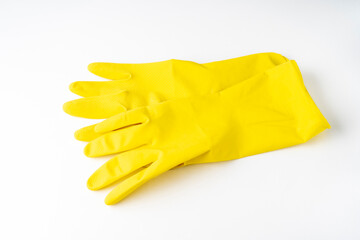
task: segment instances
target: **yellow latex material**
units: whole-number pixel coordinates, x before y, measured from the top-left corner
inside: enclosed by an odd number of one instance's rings
[[[305,142],[330,126],[310,97],[303,83],[301,75],[295,61],[289,61],[245,80],[220,92],[188,98],[174,99],[160,103],[138,108],[115,115],[100,123],[94,129],[103,135],[90,142],[85,148],[85,154],[90,157],[95,157],[119,153],[96,171],[88,180],[88,188],[92,190],[102,189],[120,179],[122,180],[108,195],[105,200],[105,204],[115,204],[143,184],[162,173],[182,164],[187,164],[231,160],[291,146]]]
[[[171,60],[160,62],[141,64],[91,63],[88,68],[91,73],[114,81],[83,81],[75,82],[70,85],[70,90],[84,98],[71,101],[64,104],[64,111],[71,115],[85,118],[100,119],[104,119],[124,111],[161,102],[171,99],[214,93],[224,89],[289,60],[279,54],[273,53],[261,53],[222,61],[200,64],[194,62],[178,60]],[[96,125],[92,125],[81,129],[75,133],[76,139],[83,141],[90,141],[100,136],[94,129]]]

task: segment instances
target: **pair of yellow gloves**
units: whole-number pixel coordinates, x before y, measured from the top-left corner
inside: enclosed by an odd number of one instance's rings
[[[287,147],[305,142],[330,126],[311,98],[306,89],[296,62],[275,53],[261,53],[222,61],[200,64],[188,61],[174,60],[153,63],[139,64],[91,63],[88,68],[90,72],[113,81],[82,81],[71,83],[70,90],[83,98],[64,103],[64,111],[73,116],[96,119],[107,119],[99,123],[77,130],[74,136],[79,140],[89,142],[84,151],[87,157],[96,157],[117,154],[98,169],[89,179],[87,185],[90,190],[99,190],[121,179],[121,182],[106,196],[105,204],[113,204],[117,203],[143,184],[162,173],[178,166],[201,163],[231,160]]]

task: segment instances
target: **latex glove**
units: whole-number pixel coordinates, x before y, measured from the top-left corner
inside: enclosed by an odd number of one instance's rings
[[[230,160],[283,148],[305,142],[314,136],[330,126],[310,97],[303,83],[301,75],[295,61],[289,61],[246,80],[234,86],[217,93],[199,97],[176,99],[124,112],[109,118],[96,126],[95,131],[105,134],[90,142],[85,148],[85,154],[90,157],[97,157],[116,153],[120,153],[107,162],[94,173],[88,180],[88,188],[92,190],[101,189],[122,178],[121,183],[112,190],[105,199],[105,204],[114,204],[151,179],[181,164],[187,164]]]
[[[288,61],[285,57],[275,53],[261,53],[222,61],[203,64],[198,64],[194,62],[178,60],[172,60],[161,62],[141,64],[93,63],[89,65],[89,71],[97,75],[115,81],[85,81],[75,82],[70,85],[70,90],[84,98],[71,101],[64,104],[64,111],[71,115],[80,117],[98,119],[104,119],[112,116],[124,111],[161,102],[171,99],[201,95],[217,92],[224,89],[275,66]],[[96,125],[92,125],[78,130],[75,134],[76,139],[84,141],[90,141],[100,136],[94,129]]]

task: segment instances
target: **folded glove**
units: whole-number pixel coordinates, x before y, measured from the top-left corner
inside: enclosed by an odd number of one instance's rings
[[[118,153],[95,172],[88,180],[88,189],[95,190],[103,188],[122,178],[122,180],[108,195],[105,200],[105,204],[115,204],[146,182],[166,171],[182,164],[189,164],[230,160],[283,148],[305,142],[330,126],[310,97],[303,83],[301,74],[294,60],[287,62],[258,74],[222,91],[201,96],[174,99],[148,106],[138,108],[115,115],[96,125],[95,130],[103,135],[90,142],[85,148],[85,154],[90,157],[95,157]]]
[[[224,89],[275,66],[288,61],[285,57],[275,53],[261,53],[227,60],[203,64],[198,64],[190,61],[172,60],[161,62],[141,64],[94,63],[89,65],[89,71],[97,75],[115,81],[83,81],[75,82],[70,85],[70,90],[84,98],[71,101],[64,104],[64,111],[71,115],[85,118],[104,119],[115,115],[121,112],[143,106],[147,106],[156,103],[172,99],[214,93]],[[75,137],[79,140],[84,141],[90,141],[102,135],[93,131],[96,125],[92,125],[81,129],[75,133]]]

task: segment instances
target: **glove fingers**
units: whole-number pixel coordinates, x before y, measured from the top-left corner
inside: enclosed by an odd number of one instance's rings
[[[131,75],[132,66],[133,64],[128,64],[108,63],[96,62],[88,65],[88,70],[92,73],[96,75],[107,79],[114,80],[127,80],[131,78],[132,74]]]
[[[96,171],[92,175],[88,180],[87,185],[90,190],[97,190],[105,187],[119,180],[124,177],[130,177],[129,174],[131,174],[151,163],[157,160],[159,155],[159,151],[155,150],[147,149],[140,149],[127,152],[120,154],[115,157],[111,159],[103,165]]]
[[[175,167],[189,159],[199,156],[207,151],[208,147],[204,143],[199,143],[185,148],[184,151],[180,151],[172,147],[159,150],[153,150],[152,155],[152,160],[147,163],[151,165],[145,166],[144,165],[144,169],[130,176],[125,179],[110,192],[105,199],[105,204],[110,205],[115,204],[123,199],[130,194],[135,190],[148,181],[169,170]]]
[[[115,187],[106,197],[104,202],[108,205],[112,205],[117,203],[133,192],[135,190],[149,180],[149,179],[146,178],[146,174],[149,169],[150,168],[146,168],[128,178]]]
[[[97,133],[95,130],[96,124],[88,126],[87,126],[76,131],[74,135],[75,135],[75,139],[82,141],[89,142],[103,135],[102,133]]]
[[[73,82],[69,87],[70,91],[80,96],[85,97],[91,97],[96,96],[107,95],[116,93],[121,92],[129,88],[129,81],[76,81],[78,82]]]
[[[151,132],[149,128],[145,125],[141,124],[105,134],[88,143],[84,150],[85,155],[89,157],[96,157],[108,155],[122,152],[130,150],[138,147],[147,143],[148,139],[150,139]]]
[[[133,125],[147,122],[149,119],[146,112],[146,108],[142,107],[144,108],[140,108],[120,113],[101,122],[95,127],[95,131],[98,133],[103,133],[111,131],[129,126]]]
[[[125,102],[125,98],[126,96],[125,92],[115,94],[100,96],[82,98],[66,102],[63,106],[64,111],[70,115],[74,116],[79,117],[94,119],[102,119],[110,117],[126,110],[125,106],[120,103]]]
[[[107,119],[100,123],[88,126],[80,129],[75,132],[75,138],[80,141],[84,141],[89,142],[103,135],[104,133],[131,126],[147,122],[148,118],[146,114],[146,108],[137,108],[139,109],[127,111],[116,115]]]
[[[141,156],[152,159],[142,163],[148,165],[143,165],[144,169],[136,168],[140,170],[132,175],[129,175],[106,196],[105,203],[111,205],[116,203],[120,201],[139,187],[148,181],[188,160],[196,157],[201,155],[209,150],[207,143],[202,141],[202,137],[194,144],[184,144],[182,148],[174,148],[171,143],[166,147],[161,147],[161,150],[148,150]],[[133,150],[137,152],[142,150]]]

